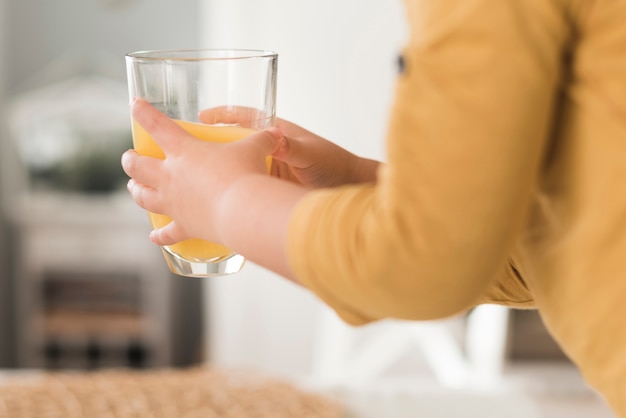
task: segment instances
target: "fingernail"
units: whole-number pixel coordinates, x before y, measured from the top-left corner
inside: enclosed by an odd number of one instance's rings
[[[131,178],[127,183],[127,190],[131,191],[131,190],[134,186],[135,185],[135,181]]]

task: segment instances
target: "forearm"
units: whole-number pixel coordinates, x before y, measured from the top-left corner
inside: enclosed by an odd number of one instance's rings
[[[387,162],[374,186],[320,192],[298,205],[291,220],[289,248],[293,267],[302,283],[315,292],[345,318],[354,323],[381,318],[430,319],[454,314],[479,302],[505,266],[519,232],[527,218],[529,204],[548,138],[560,73],[562,33],[553,34],[551,28],[561,27],[558,13],[537,15],[534,9],[556,7],[532,0],[522,6],[514,0],[490,2],[489,8],[482,8],[483,0],[459,2],[433,0],[428,2],[408,2],[415,25],[411,40],[405,51],[406,71],[398,80],[395,104],[391,113],[387,147]]]
[[[298,282],[288,262],[286,246],[287,227],[292,210],[307,191],[304,187],[264,175],[248,175],[236,181],[221,198],[218,207],[217,231],[221,242],[235,251],[243,255],[249,260],[262,266],[292,281]]]

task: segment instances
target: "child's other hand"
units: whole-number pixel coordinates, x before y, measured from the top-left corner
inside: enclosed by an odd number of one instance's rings
[[[273,159],[271,174],[276,177],[294,182],[310,188],[333,187],[353,183],[371,182],[375,181],[378,162],[358,157],[335,144],[297,125],[282,119],[277,119],[275,125],[283,135],[272,155]],[[200,121],[207,123],[236,123],[245,127],[251,127],[251,122],[264,117],[254,109],[242,107],[218,107],[203,111],[200,115]]]
[[[379,162],[359,157],[339,146],[288,121],[277,119],[276,126],[284,136],[278,147],[272,154],[274,160],[271,174],[298,182],[308,187],[334,187],[354,183],[372,182],[376,180],[376,172]]]

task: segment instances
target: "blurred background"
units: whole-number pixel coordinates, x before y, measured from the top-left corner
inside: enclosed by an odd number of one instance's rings
[[[206,280],[172,277],[157,248],[147,241],[149,227],[145,214],[133,204],[124,189],[126,178],[119,165],[119,155],[131,146],[124,54],[135,50],[202,47],[270,49],[279,53],[277,113],[363,156],[384,160],[383,142],[399,52],[407,35],[401,2],[350,0],[287,1],[201,0],[57,0],[0,0],[0,357],[1,369],[95,369],[113,367],[151,368],[182,367],[208,362],[225,366],[250,368],[291,379],[358,384],[383,377],[409,379],[447,391],[479,386],[487,391],[501,390],[505,381],[554,409],[550,416],[575,416],[573,410],[590,412],[592,417],[610,416],[548,335],[538,316],[533,311],[514,312],[492,307],[457,318],[430,323],[385,322],[358,329],[347,328],[311,294],[250,263],[236,276]]]

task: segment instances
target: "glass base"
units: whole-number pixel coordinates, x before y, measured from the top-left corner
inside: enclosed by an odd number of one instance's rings
[[[171,272],[180,276],[201,278],[204,277],[212,277],[228,275],[236,273],[240,271],[245,263],[245,257],[235,253],[229,256],[209,261],[196,261],[185,259],[178,255],[172,252],[166,247],[161,247],[163,254]]]

